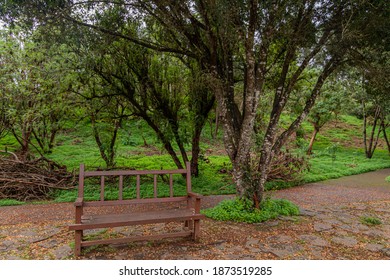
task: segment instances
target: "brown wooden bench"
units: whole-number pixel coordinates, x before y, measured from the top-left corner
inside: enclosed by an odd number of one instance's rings
[[[84,164],[80,165],[78,196],[75,203],[76,213],[75,223],[69,226],[69,230],[75,230],[75,255],[80,256],[82,247],[102,244],[125,243],[144,240],[156,240],[165,238],[182,237],[190,237],[194,240],[198,239],[200,228],[200,221],[204,216],[200,214],[201,200],[201,196],[191,191],[191,175],[189,163],[186,163],[186,169],[170,170],[123,170],[101,171],[85,171]],[[84,230],[139,225],[163,223],[169,222],[184,222],[182,230],[173,232],[158,232],[152,235],[141,235],[118,238],[114,238],[94,240],[86,240],[84,234]],[[84,199],[84,183],[86,177],[100,177],[100,199],[92,201]],[[105,182],[115,180],[115,176],[118,184],[118,198],[109,200],[105,199]],[[173,183],[175,174],[180,174],[185,177],[186,186],[185,195],[175,196]],[[153,181],[153,196],[146,198],[141,197],[141,180],[148,180]],[[158,179],[162,177],[166,179],[166,189],[169,184],[169,195],[162,197],[157,193],[162,187],[158,184]],[[134,189],[135,194],[133,198],[124,198],[124,189],[129,187]],[[134,177],[134,184],[129,186],[124,183],[127,177]],[[86,207],[95,207],[95,211],[91,214],[85,213]],[[125,211],[120,212],[112,211],[116,208],[124,207]],[[108,211],[98,211],[103,209]]]

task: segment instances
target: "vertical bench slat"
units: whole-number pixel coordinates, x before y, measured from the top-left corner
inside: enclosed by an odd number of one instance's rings
[[[120,175],[119,178],[119,195],[118,193],[119,197],[119,200],[123,200],[123,175]]]
[[[186,162],[186,171],[187,169],[186,176],[186,181],[187,189],[187,193],[192,191],[191,180],[191,167],[190,162]]]
[[[136,187],[137,199],[140,199],[140,175],[136,175]]]
[[[157,176],[155,173],[154,178],[154,198],[157,198]]]
[[[80,198],[84,196],[84,176],[85,168],[84,164],[80,164],[79,181],[78,193],[78,197]]]
[[[103,201],[104,201],[104,187],[105,177],[103,176],[101,176],[101,185],[100,200]]]
[[[173,174],[169,174],[169,181],[170,193],[170,197],[173,197]]]

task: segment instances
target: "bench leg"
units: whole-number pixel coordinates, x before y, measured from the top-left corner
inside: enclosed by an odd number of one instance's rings
[[[193,239],[194,241],[198,241],[199,237],[200,229],[200,220],[194,220],[193,223]]]
[[[75,256],[77,257],[81,255],[81,243],[83,236],[83,231],[81,230],[76,230],[75,233]]]
[[[191,220],[186,220],[184,223],[184,228],[188,228],[189,230],[193,230],[193,221]]]

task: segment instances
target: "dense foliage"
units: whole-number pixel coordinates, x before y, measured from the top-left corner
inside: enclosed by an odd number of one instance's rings
[[[230,220],[231,221],[251,223],[259,223],[282,216],[288,216],[299,215],[299,208],[289,201],[282,199],[277,200],[275,199],[265,199],[260,206],[261,210],[255,209],[252,201],[238,198],[233,200],[225,200],[223,201],[213,208],[205,210],[202,213],[208,217],[217,220],[226,221]]]

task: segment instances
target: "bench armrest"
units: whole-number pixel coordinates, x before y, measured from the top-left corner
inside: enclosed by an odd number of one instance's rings
[[[78,197],[74,203],[74,206],[78,207],[83,206],[83,202],[84,198],[80,197]]]
[[[201,201],[202,195],[196,193],[190,192],[188,192],[188,207],[193,207],[195,211],[196,214],[198,214],[200,213],[201,205]],[[193,206],[190,206],[191,205]]]
[[[201,199],[203,196],[199,194],[192,192],[188,192],[188,196],[192,198]]]

